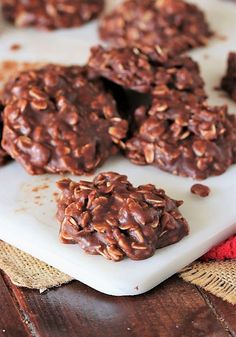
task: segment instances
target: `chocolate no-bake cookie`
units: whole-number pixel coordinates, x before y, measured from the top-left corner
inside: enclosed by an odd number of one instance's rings
[[[229,52],[228,59],[226,75],[223,78],[221,84],[221,88],[228,93],[233,100],[236,101],[236,53],[232,52],[230,54]]]
[[[101,76],[127,89],[134,90],[138,92],[144,93],[150,91],[151,85],[154,80],[154,72],[150,63],[147,57],[140,52],[139,50],[134,48],[106,49],[101,46],[96,46],[91,49],[91,53],[88,65],[92,71],[94,76]]]
[[[27,70],[35,68],[42,66],[42,64],[36,63],[17,62],[6,60],[8,61],[4,61],[0,62],[0,98],[2,98],[2,94],[5,85],[13,75],[14,77],[16,73],[20,71]],[[1,145],[3,126],[2,118],[3,108],[4,108],[0,100],[0,165],[4,164],[10,160],[10,156],[4,151]]]
[[[126,89],[136,91],[142,93],[151,93],[154,87],[161,85],[166,85],[179,90],[185,90],[189,92],[195,92],[197,96],[205,97],[207,95],[203,91],[204,83],[200,75],[199,65],[189,57],[176,56],[175,58],[168,58],[164,59],[158,63],[153,64],[150,59],[137,48],[112,48],[106,49],[100,46],[96,46],[91,49],[91,53],[88,64],[90,71],[93,76],[101,76],[121,86]]]
[[[179,0],[126,0],[118,6],[110,13],[103,17],[100,24],[100,34],[102,39],[107,41],[116,47],[121,46],[137,47],[141,49],[143,53],[148,55],[154,60],[158,59],[160,54],[174,56],[189,49],[204,45],[212,34],[206,21],[203,12],[195,5]]]
[[[86,68],[77,66],[68,67],[64,66],[48,65],[38,70],[21,72],[16,78],[9,81],[5,88],[3,99],[6,106],[4,112],[3,147],[11,156],[21,163],[30,174],[41,174],[46,172],[55,173],[69,172],[78,175],[93,171],[98,166],[103,163],[105,159],[117,152],[117,145],[121,144],[121,139],[126,136],[127,122],[120,118],[116,108],[116,104],[111,95],[104,90],[102,82],[98,80],[88,81]]]
[[[90,254],[100,254],[109,259],[116,261],[122,260],[126,256],[132,259],[137,260],[145,259],[153,255],[156,249],[172,244],[180,240],[188,234],[189,229],[186,221],[178,210],[178,208],[183,202],[174,200],[168,197],[162,189],[158,189],[153,185],[142,185],[136,188],[128,181],[126,176],[111,172],[99,174],[92,182],[84,181],[77,183],[67,179],[62,180],[57,184],[62,193],[58,203],[57,219],[61,225],[60,234],[60,238],[63,243],[78,243],[80,247]]]
[[[137,48],[131,48],[127,47],[123,48],[112,48],[106,49],[100,46],[92,48],[88,64],[93,75],[104,77],[127,89],[143,93],[148,92],[152,92],[155,87],[165,85],[181,91],[193,92],[197,94],[197,96],[206,98],[206,94],[203,90],[204,86],[204,82],[201,76],[199,66],[194,60],[187,56],[176,56],[173,58],[167,58],[158,63],[154,63]]]
[[[28,26],[35,26],[46,29],[53,29],[79,26],[97,17],[102,11],[104,7],[104,0],[25,0],[2,0],[2,9],[4,18],[8,21],[15,24],[17,26],[23,27]]]
[[[142,116],[139,115],[138,124],[139,127],[132,138],[127,141],[126,146],[126,153],[128,158],[133,162],[140,165],[151,164],[156,166],[165,171],[178,175],[191,177],[197,179],[204,179],[209,176],[222,174],[231,165],[236,161],[236,129],[235,116],[229,115],[225,106],[221,107],[209,107],[205,102],[199,103],[197,97],[193,94],[173,90],[166,88],[158,91],[158,97],[154,98],[152,106],[147,113],[144,111]]]
[[[198,64],[189,57],[177,56],[174,58],[170,58],[154,63],[147,57],[137,48],[112,48],[106,49],[100,46],[92,48],[88,64],[91,78],[102,77],[109,81],[109,85],[114,84],[125,92],[129,112],[127,113],[131,129],[135,128],[134,124],[147,110],[152,105],[152,100],[167,88],[174,89],[181,92],[185,92],[184,96],[188,97],[189,94],[194,94],[195,100],[201,102],[206,99],[206,93],[204,89],[204,82],[201,77]],[[135,114],[136,121],[133,120],[133,114]],[[124,97],[120,99],[124,102]]]

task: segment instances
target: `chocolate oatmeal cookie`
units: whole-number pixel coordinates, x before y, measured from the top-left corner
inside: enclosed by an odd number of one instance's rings
[[[200,46],[205,45],[212,34],[206,21],[203,12],[195,5],[179,0],[127,0],[123,2],[101,20],[100,27],[100,32],[101,38],[116,47],[122,47],[126,46],[137,47],[141,49],[143,53],[148,55],[154,60],[158,60],[160,54],[174,56],[187,50]]]
[[[91,53],[88,65],[92,71],[94,76],[101,76],[127,89],[134,90],[138,92],[144,93],[150,91],[151,85],[154,80],[154,73],[151,65],[147,57],[140,52],[139,50],[134,48],[106,49],[101,46],[96,46],[91,49]]]
[[[221,107],[210,107],[204,102],[199,104],[198,99],[195,95],[164,88],[166,89],[158,92],[159,96],[154,98],[152,106],[147,113],[143,112],[142,118],[139,116],[139,127],[131,139],[126,142],[126,153],[128,158],[133,162],[140,165],[151,164],[165,171],[178,175],[191,177],[197,179],[204,179],[210,176],[222,174],[231,165],[236,161],[236,129],[235,116],[229,115],[225,106]]]
[[[64,66],[48,65],[38,70],[32,71],[24,71],[6,85],[3,97],[6,107],[4,111],[3,147],[11,156],[21,163],[30,174],[55,173],[69,172],[78,175],[91,172],[117,151],[118,145],[122,145],[121,140],[126,136],[127,122],[120,118],[116,108],[116,104],[111,95],[104,90],[102,82],[98,80],[88,81],[86,68],[77,66],[68,67]]]
[[[204,82],[200,74],[200,70],[198,64],[189,57],[177,56],[174,58],[163,59],[162,62],[153,64],[149,58],[142,53],[140,49],[134,48],[112,48],[106,49],[100,46],[96,46],[91,49],[91,53],[88,64],[91,77],[103,77],[107,79],[111,82],[121,86],[125,89],[132,90],[141,93],[152,93],[159,88],[165,86],[190,93],[195,93],[199,100],[203,100],[206,98],[206,94],[204,90]]]
[[[144,119],[147,112],[154,101],[157,108],[158,101],[158,97],[164,93],[166,89],[179,92],[183,101],[187,101],[190,95],[192,101],[201,102],[206,101],[206,93],[204,89],[204,82],[200,74],[200,70],[198,64],[189,57],[177,56],[174,58],[169,58],[158,63],[153,64],[149,58],[143,55],[139,49],[126,47],[117,49],[113,48],[106,49],[100,46],[92,48],[90,59],[88,63],[90,76],[93,78],[100,77],[106,78],[110,84],[114,83],[125,91],[128,107],[126,117],[129,121],[131,131],[135,131],[136,123],[140,123]],[[161,101],[158,110],[163,108]]]
[[[77,183],[67,179],[62,180],[57,184],[62,193],[58,203],[57,219],[61,225],[60,234],[60,238],[63,243],[78,243],[80,247],[90,254],[100,254],[109,259],[116,261],[120,261],[126,256],[134,260],[146,259],[154,254],[156,249],[172,244],[180,240],[188,234],[189,229],[186,221],[178,210],[183,201],[176,201],[168,197],[162,189],[158,189],[153,185],[142,185],[136,188],[127,179],[127,177],[113,172],[99,174],[92,182],[84,181]]]
[[[102,11],[104,7],[104,0],[25,0],[2,0],[2,9],[4,18],[8,21],[20,27],[31,26],[47,29],[52,29],[72,27],[80,26],[89,21],[97,17]]]
[[[231,98],[235,101],[236,101],[236,53],[232,52],[228,54],[227,69],[226,74],[223,78],[221,84],[221,88],[228,93]]]

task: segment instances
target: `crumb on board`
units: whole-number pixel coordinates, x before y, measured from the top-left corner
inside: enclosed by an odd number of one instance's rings
[[[218,33],[218,34],[215,35],[217,39],[219,39],[221,41],[227,41],[228,37],[224,35]]]
[[[11,51],[17,51],[23,47],[19,44],[17,43],[15,43],[11,45],[10,48]]]
[[[49,185],[48,184],[44,184],[42,185],[36,186],[32,188],[32,192],[38,192],[49,188]]]
[[[23,207],[15,209],[15,212],[18,213],[26,211],[28,209],[26,207]]]
[[[201,184],[196,184],[192,185],[191,189],[191,193],[203,198],[209,196],[210,192],[210,188],[208,186]]]
[[[42,206],[45,205],[41,202],[36,200],[35,202],[34,200],[34,204],[38,206]]]
[[[46,176],[41,178],[43,179],[41,180],[45,181],[49,181],[50,180],[49,176]]]
[[[54,200],[55,201],[57,202],[59,198],[59,193],[58,192],[54,192],[53,194]]]

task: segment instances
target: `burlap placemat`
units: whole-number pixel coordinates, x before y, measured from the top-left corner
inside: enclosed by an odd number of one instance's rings
[[[2,241],[0,241],[0,269],[4,271],[10,278],[12,283],[18,286],[23,287],[34,289],[45,290],[53,287],[57,287],[62,285],[71,281],[72,279],[71,277],[61,272],[45,263],[41,261]]]
[[[44,290],[54,287],[60,286],[71,281],[73,279],[56,269],[37,259],[4,242],[0,241],[0,267],[10,278],[13,284],[22,287]],[[196,262],[183,269],[179,275],[182,279],[195,285],[199,286],[217,296],[233,304],[236,304],[236,260],[228,260],[230,261],[218,262]]]
[[[198,262],[192,264],[181,271],[179,275],[182,279],[195,285],[199,286],[205,290],[210,292],[215,295],[235,305],[236,303],[236,260],[228,260],[224,261]]]

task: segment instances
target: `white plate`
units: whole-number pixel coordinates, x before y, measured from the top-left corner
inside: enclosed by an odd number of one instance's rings
[[[0,238],[44,261],[84,283],[104,293],[115,295],[137,295],[149,290],[197,258],[218,242],[236,231],[236,209],[235,205],[236,185],[236,165],[232,166],[226,173],[219,177],[209,178],[205,182],[211,189],[211,196],[203,200],[189,193],[193,180],[186,178],[176,177],[152,167],[141,167],[133,165],[127,160],[118,156],[108,161],[99,171],[113,170],[128,175],[133,184],[153,183],[160,187],[164,188],[171,197],[185,200],[182,212],[189,222],[191,230],[190,235],[177,244],[157,251],[152,258],[142,261],[135,262],[127,259],[118,263],[107,261],[103,257],[86,255],[77,245],[63,245],[58,242],[58,227],[55,217],[56,207],[53,194],[56,190],[54,183],[61,177],[57,176],[30,176],[16,163],[12,163],[0,169]],[[63,30],[49,33],[39,32],[32,29],[16,30],[3,25],[2,30],[0,52],[0,60],[13,59],[31,61],[46,61],[66,63],[84,63],[88,55],[90,46],[98,43],[96,31],[96,23],[92,23],[80,29]],[[220,98],[219,93],[211,89],[219,83],[221,77],[225,70],[226,53],[236,46],[235,24],[236,12],[236,5],[215,0],[199,0],[195,2],[204,8],[212,27],[222,35],[227,36],[227,40],[213,39],[208,47],[192,52],[193,57],[200,62],[210,98],[211,103],[216,104],[229,102],[231,111],[236,110],[235,104],[225,98]],[[16,52],[10,52],[9,47],[14,43],[20,43],[23,48]],[[44,189],[39,187],[46,184],[50,187]]]

